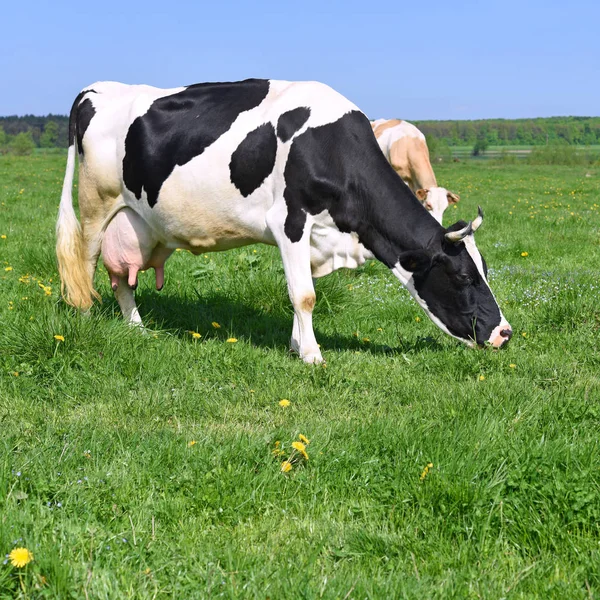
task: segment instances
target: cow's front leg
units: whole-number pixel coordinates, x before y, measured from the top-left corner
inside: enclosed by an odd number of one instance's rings
[[[310,227],[307,223],[302,239],[293,243],[285,234],[282,223],[272,215],[267,221],[280,250],[288,287],[289,296],[294,308],[294,322],[290,346],[293,351],[297,352],[306,363],[322,363],[323,359],[313,331],[312,320],[312,313],[316,300],[310,265]]]

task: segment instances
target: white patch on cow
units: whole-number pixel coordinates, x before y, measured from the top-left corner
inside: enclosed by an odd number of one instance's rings
[[[425,206],[431,213],[434,218],[442,225],[443,215],[449,204],[448,199],[448,190],[441,187],[432,187],[428,189],[428,193],[425,202]]]
[[[417,127],[405,121],[401,121],[401,123],[392,127],[385,129],[377,139],[377,141],[381,149],[389,162],[390,158],[390,153],[392,145],[397,141],[402,138],[408,137],[412,138],[419,139],[425,142],[425,136]],[[380,121],[384,122],[387,120],[378,120],[377,123]]]
[[[325,210],[312,217],[312,224],[310,244],[311,248],[311,260],[312,277],[319,278],[341,268],[355,268],[363,264],[368,259],[374,258],[373,254],[360,243],[356,233],[344,233],[339,230],[329,212]]]
[[[441,320],[432,313],[427,304],[419,295],[414,285],[413,278],[413,273],[403,268],[399,262],[391,269],[392,272],[406,288],[414,299],[421,307],[432,321],[435,324],[443,331],[452,337],[461,341],[470,347],[474,347],[475,343],[471,340],[466,340],[451,333]]]
[[[503,329],[510,329],[510,325],[504,316],[495,297],[495,296],[488,283],[483,266],[481,255],[476,245],[473,234],[471,234],[463,240],[466,249],[475,264],[482,279],[487,286],[500,312],[500,323],[492,332],[491,336],[487,341],[495,346],[495,341],[498,337]]]

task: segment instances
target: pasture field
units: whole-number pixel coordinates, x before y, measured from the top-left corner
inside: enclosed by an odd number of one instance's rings
[[[277,249],[260,246],[198,257],[178,251],[167,264],[165,290],[156,293],[153,273],[142,274],[137,296],[149,332],[145,336],[123,324],[103,267],[96,275],[103,301],[85,318],[60,302],[53,233],[66,156],[0,157],[0,598],[417,598],[591,598],[600,596],[600,169],[460,162],[436,167],[439,183],[461,194],[459,206],[446,212],[446,221],[474,218],[479,203],[487,214],[476,240],[489,265],[492,287],[516,334],[503,351],[467,349],[438,330],[383,266],[375,261],[356,271],[340,271],[317,282],[316,332],[327,366],[307,366],[287,351],[293,318]],[[301,433],[309,439],[307,462],[295,450],[293,470],[283,474],[280,465]],[[19,569],[3,558],[18,546],[30,549],[35,561]]]

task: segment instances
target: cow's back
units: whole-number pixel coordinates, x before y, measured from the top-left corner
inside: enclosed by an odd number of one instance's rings
[[[187,247],[192,250],[221,249],[255,241],[271,242],[264,216],[275,200],[283,194],[285,183],[283,173],[292,141],[308,127],[314,128],[336,121],[347,112],[357,109],[355,105],[326,85],[315,82],[294,82],[256,79],[241,82],[198,84],[182,88],[162,89],[144,85],[126,85],[113,82],[99,82],[88,87],[86,95],[92,114],[82,142],[85,171],[102,189],[100,195],[119,197],[154,229],[163,243],[173,247]]]

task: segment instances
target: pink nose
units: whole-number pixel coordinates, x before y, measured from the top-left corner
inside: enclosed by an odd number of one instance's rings
[[[494,348],[499,348],[503,346],[508,343],[513,334],[512,330],[509,326],[499,332],[498,336],[494,339],[491,343]]]

